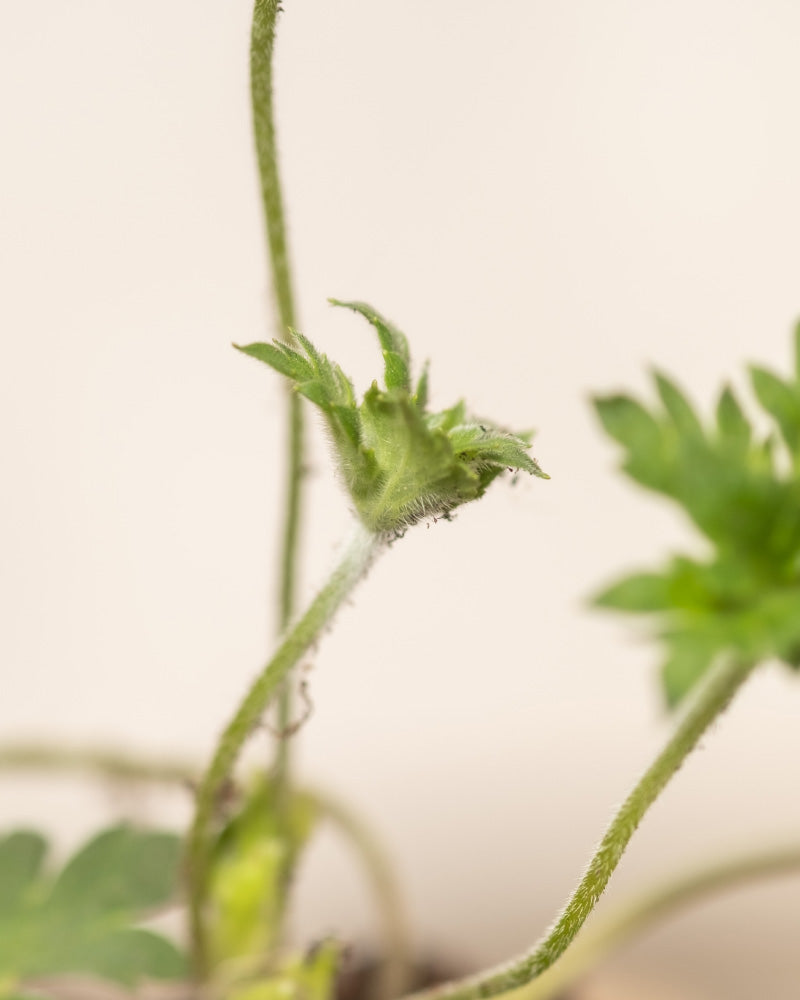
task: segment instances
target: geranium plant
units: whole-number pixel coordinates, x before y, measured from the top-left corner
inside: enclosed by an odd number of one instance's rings
[[[297,328],[273,125],[272,56],[279,5],[275,0],[255,0],[250,69],[255,133],[277,312],[276,339],[236,348],[286,380],[289,416],[286,522],[281,526],[281,637],[273,655],[235,709],[206,768],[156,766],[101,751],[62,753],[46,748],[8,746],[0,754],[5,767],[88,767],[121,781],[186,781],[194,797],[194,818],[185,836],[118,825],[97,835],[57,871],[47,864],[47,839],[34,831],[10,831],[0,838],[0,1000],[58,997],[77,974],[135,989],[143,980],[164,980],[186,996],[228,1000],[326,1000],[334,995],[343,958],[341,943],[331,938],[309,949],[285,944],[285,916],[297,862],[322,817],[333,819],[355,841],[382,902],[386,964],[375,994],[386,1000],[409,989],[411,957],[394,902],[398,890],[380,852],[349,812],[322,794],[297,787],[288,762],[295,731],[290,677],[377,557],[388,551],[420,523],[451,518],[462,505],[479,500],[494,482],[524,474],[547,480],[532,452],[533,433],[475,413],[461,400],[439,411],[430,405],[428,365],[414,366],[407,336],[370,304],[330,300],[366,321],[376,342],[376,377],[363,392],[325,351],[323,331],[312,338]],[[444,1000],[477,1000],[523,989],[528,1000],[552,996],[578,976],[595,956],[669,907],[738,880],[799,867],[800,852],[791,849],[734,860],[667,885],[575,942],[644,815],[707,730],[761,662],[777,658],[794,671],[800,666],[800,326],[795,337],[795,372],[786,379],[758,367],[750,369],[754,394],[772,428],[757,434],[731,388],[721,390],[713,423],[703,422],[673,380],[655,375],[656,405],[646,405],[627,395],[600,396],[593,402],[602,427],[622,448],[625,474],[680,506],[709,543],[707,556],[675,556],[659,569],[627,576],[596,595],[597,606],[647,616],[665,652],[662,674],[665,701],[677,714],[673,734],[614,816],[577,887],[550,928],[526,953],[500,966],[416,995]],[[324,424],[354,525],[337,564],[306,609],[296,608],[295,589],[307,410]],[[271,708],[278,710],[273,769],[244,776],[236,767],[243,746]],[[179,941],[148,925],[151,915],[174,903],[185,907],[187,932]]]

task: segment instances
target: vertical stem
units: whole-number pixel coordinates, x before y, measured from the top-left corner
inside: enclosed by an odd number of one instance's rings
[[[272,65],[276,18],[280,8],[279,0],[255,0],[251,36],[250,68],[251,72],[251,92],[254,133],[272,271],[272,278],[282,336],[287,336],[288,328],[294,325],[294,302],[288,255],[283,201],[278,167],[273,110],[273,78]]]
[[[255,0],[252,25],[250,60],[253,125],[272,276],[272,282],[278,317],[279,337],[284,340],[292,340],[291,328],[296,325],[294,300],[288,253],[283,200],[278,166],[273,107],[273,56],[276,18],[280,10],[279,0]],[[298,395],[287,389],[288,423],[288,467],[280,561],[279,629],[282,633],[288,626],[294,610],[302,491],[304,434],[302,404]],[[279,813],[286,807],[289,776],[289,740],[279,738],[274,768],[274,775]],[[291,690],[288,677],[280,689],[278,707],[278,727],[281,732],[288,727],[291,713]]]
[[[190,926],[195,973],[201,981],[207,976],[209,960],[203,909],[207,890],[211,834],[218,797],[236,762],[243,746],[287,676],[312,644],[316,642],[340,606],[366,571],[377,550],[380,539],[358,523],[350,544],[336,569],[293,628],[289,630],[273,657],[256,679],[220,738],[212,760],[198,787],[194,820],[189,833],[187,850]]]
[[[723,712],[752,670],[754,665],[731,660],[719,664],[698,692],[667,744],[631,792],[613,819],[580,882],[552,927],[531,950],[514,960],[475,976],[413,995],[416,1000],[483,1000],[525,985],[552,966],[572,942],[599,899],[642,818],[714,720]]]

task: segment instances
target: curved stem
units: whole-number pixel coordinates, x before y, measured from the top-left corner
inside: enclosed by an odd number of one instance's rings
[[[407,984],[412,961],[412,948],[400,890],[390,863],[376,839],[355,815],[336,800],[323,793],[306,791],[323,816],[333,823],[351,841],[372,885],[378,909],[382,930],[384,960],[375,994],[378,1000],[389,1000],[401,996]]]
[[[712,893],[737,887],[744,883],[768,877],[800,872],[800,848],[795,844],[732,859],[691,873],[665,883],[605,918],[595,929],[579,939],[557,964],[543,976],[509,995],[509,1000],[555,1000],[606,955],[631,937],[670,913]]]
[[[273,104],[273,57],[276,19],[280,8],[279,0],[255,0],[251,33],[250,66],[252,117],[262,199],[280,338],[292,341],[291,329],[296,325],[294,300],[287,244],[286,227],[276,145]],[[287,389],[288,423],[288,465],[280,563],[279,626],[281,633],[287,628],[294,612],[302,496],[304,434],[302,402],[297,394]],[[289,763],[289,741],[281,738],[277,745],[274,775],[279,809],[286,806]],[[291,688],[286,682],[279,693],[278,730],[284,730],[289,726],[291,711]]]
[[[354,536],[341,561],[302,617],[287,634],[275,654],[254,683],[218,742],[213,758],[199,785],[194,820],[188,836],[187,853],[189,892],[190,927],[196,974],[202,978],[208,971],[203,909],[208,873],[210,837],[217,799],[234,766],[244,744],[287,675],[311,645],[317,641],[337,610],[367,569],[380,543],[380,538],[370,532],[359,523],[355,526]]]
[[[0,770],[48,770],[88,772],[105,778],[133,783],[158,783],[190,786],[197,775],[197,769],[182,761],[146,759],[108,749],[71,748],[42,743],[0,744]]]
[[[577,934],[599,899],[642,818],[713,721],[725,709],[754,666],[736,661],[719,663],[702,686],[667,744],[624,802],[613,819],[580,882],[552,927],[532,949],[517,959],[472,977],[416,994],[414,1000],[480,1000],[516,989],[530,982],[549,968],[563,953]]]

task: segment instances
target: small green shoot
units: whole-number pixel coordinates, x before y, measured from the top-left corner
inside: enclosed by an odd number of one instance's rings
[[[296,392],[310,400],[322,413],[333,441],[339,472],[362,523],[373,533],[400,533],[423,518],[447,516],[458,506],[481,497],[493,480],[504,472],[520,470],[542,478],[549,478],[529,454],[530,441],[527,435],[514,434],[468,414],[462,401],[438,413],[427,409],[428,383],[426,370],[413,387],[409,348],[405,336],[371,307],[363,303],[331,301],[334,305],[350,308],[368,320],[376,330],[384,361],[383,388],[374,381],[359,404],[351,381],[340,368],[300,333],[295,333],[297,350],[277,340],[237,348],[272,367],[291,381]]]

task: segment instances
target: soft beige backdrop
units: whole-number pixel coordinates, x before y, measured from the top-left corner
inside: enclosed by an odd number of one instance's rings
[[[536,454],[553,479],[500,488],[453,523],[415,530],[376,569],[317,656],[310,684],[316,710],[299,750],[302,773],[354,802],[386,838],[404,878],[419,939],[475,963],[500,958],[532,941],[570,889],[611,811],[668,732],[655,685],[656,650],[624,625],[589,613],[581,603],[607,576],[696,542],[686,524],[664,505],[627,487],[587,408],[587,393],[623,386],[646,392],[645,365],[664,366],[703,401],[749,357],[785,367],[791,325],[799,314],[800,6],[790,0],[564,0],[405,0],[286,0],[277,61],[279,124],[302,328],[366,384],[380,359],[364,322],[326,307],[326,296],[367,298],[408,332],[417,359],[430,358],[434,401],[444,406],[463,393],[475,409],[514,426],[538,426]],[[1,736],[95,741],[201,758],[271,645],[283,413],[278,380],[228,347],[271,333],[261,218],[252,160],[247,89],[248,0],[42,0],[36,3],[0,3],[2,429]],[[694,859],[800,832],[800,683],[770,667],[759,676],[648,818],[613,884],[613,897]],[[798,880],[787,880],[701,906],[630,947],[616,963],[711,1000],[794,1000],[800,981]],[[295,920],[301,933],[369,933],[370,907],[345,850],[325,839],[312,852]],[[0,822],[39,821],[56,829],[65,848],[117,806],[83,785],[3,778]],[[324,572],[348,514],[316,436],[304,591]],[[153,798],[153,817],[184,818],[183,803]]]

